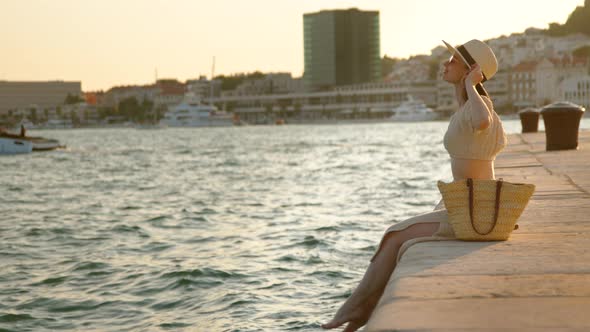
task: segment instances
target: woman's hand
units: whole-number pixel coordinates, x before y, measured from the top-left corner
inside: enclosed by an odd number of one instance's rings
[[[481,68],[478,64],[474,64],[471,68],[465,75],[465,82],[466,88],[468,88],[476,85],[482,81],[483,79],[483,74]]]

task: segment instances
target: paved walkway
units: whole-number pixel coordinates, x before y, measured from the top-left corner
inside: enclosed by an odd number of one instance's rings
[[[378,306],[366,327],[366,331],[478,331],[482,330],[545,331],[590,331],[590,131],[580,131],[578,150],[545,152],[545,132],[510,135],[508,146],[498,158],[496,164],[496,176],[512,182],[527,182],[536,184],[536,191],[519,221],[520,228],[513,233],[508,242],[465,242],[457,241],[421,243],[413,246],[406,252],[388,284]]]

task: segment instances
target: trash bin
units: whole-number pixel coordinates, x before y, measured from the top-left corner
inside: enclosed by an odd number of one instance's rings
[[[528,108],[518,112],[521,121],[522,129],[522,133],[534,132],[538,132],[538,128],[539,116],[540,114],[538,110],[533,108]]]
[[[559,150],[576,149],[578,145],[578,136],[580,120],[585,110],[583,107],[569,102],[558,102],[545,106],[540,112],[544,121],[546,136],[546,151]]]

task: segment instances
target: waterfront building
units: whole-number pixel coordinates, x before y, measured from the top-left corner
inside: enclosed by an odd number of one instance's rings
[[[571,55],[573,51],[581,47],[590,46],[590,37],[582,33],[577,33],[559,37],[551,37],[547,43],[547,47],[550,51],[550,57],[558,57],[560,58],[566,56]]]
[[[496,73],[492,79],[484,83],[484,87],[488,92],[493,102],[495,111],[499,113],[508,113],[512,111],[512,105],[510,97],[509,85],[511,73],[506,69],[502,68]]]
[[[176,105],[182,102],[187,91],[187,86],[184,84],[174,79],[168,79],[164,80],[160,79],[162,80],[158,80],[154,86],[155,90],[152,101],[154,102],[154,108],[160,110],[166,111],[172,106]]]
[[[222,82],[218,79],[210,80],[205,77],[206,76],[201,76],[197,79],[190,79],[186,81],[186,92],[198,97],[202,100],[210,98],[212,96],[219,96],[221,93],[221,86]]]
[[[117,108],[120,102],[128,98],[134,97],[140,104],[145,100],[153,101],[155,97],[159,92],[158,88],[153,85],[149,85],[143,86],[134,85],[132,86],[122,86],[114,87],[105,92],[104,96],[101,100],[99,106],[104,107]]]
[[[81,86],[81,82],[77,81],[6,81],[0,81],[0,115],[6,115],[11,111],[19,109],[38,108],[42,110],[47,108],[51,108],[63,104],[68,95],[78,96],[82,96]]]
[[[566,79],[561,83],[560,88],[560,100],[569,101],[582,106],[588,110],[590,107],[590,75],[589,74],[573,77]]]
[[[270,94],[281,94],[302,92],[304,91],[303,80],[302,78],[293,78],[290,73],[267,73],[264,77],[257,79],[246,79],[233,90],[229,91],[223,91],[222,96],[244,96]]]
[[[96,105],[92,105],[85,102],[80,102],[82,103],[70,104],[61,106],[61,112],[49,112],[50,116],[46,122],[53,120],[62,120],[67,119],[71,120],[74,126],[83,125],[95,125],[99,123],[99,116],[98,109]]]
[[[559,85],[566,79],[583,75],[588,73],[588,58],[582,57],[574,57],[567,54],[559,58],[544,58],[536,65],[536,93],[534,101],[537,106],[542,106],[552,102],[556,101],[560,98]]]
[[[522,62],[512,68],[510,76],[509,85],[510,93],[509,91],[510,100],[515,110],[536,106],[535,102],[534,102],[536,94],[536,67],[539,61],[525,61],[527,62]]]
[[[237,95],[224,95],[213,99],[213,103],[224,110],[233,112],[242,121],[253,124],[258,123],[270,123],[275,118],[290,119],[298,121],[345,119],[383,119],[391,116],[394,108],[410,97],[423,101],[430,107],[436,107],[436,81],[432,80],[410,85],[398,82],[391,82],[369,83],[338,87],[329,91],[299,92],[280,94],[266,94],[241,96]]]
[[[304,14],[304,79],[306,91],[325,91],[335,86],[376,82],[381,79],[379,11],[362,11],[355,8],[344,10],[323,10],[319,12]]]

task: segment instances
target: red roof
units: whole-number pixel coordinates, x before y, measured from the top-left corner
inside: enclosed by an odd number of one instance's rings
[[[538,63],[538,61],[524,61],[520,63],[513,67],[513,72],[531,72],[535,70]]]
[[[186,85],[175,80],[161,80],[156,83],[155,86],[160,89],[160,94],[163,95],[184,95],[186,91]]]
[[[583,66],[587,64],[588,62],[588,58],[586,57],[582,57],[576,56],[578,57],[570,56],[564,56],[561,58],[549,58],[548,60],[552,62],[555,66],[568,66],[566,65],[575,66],[579,65]]]

